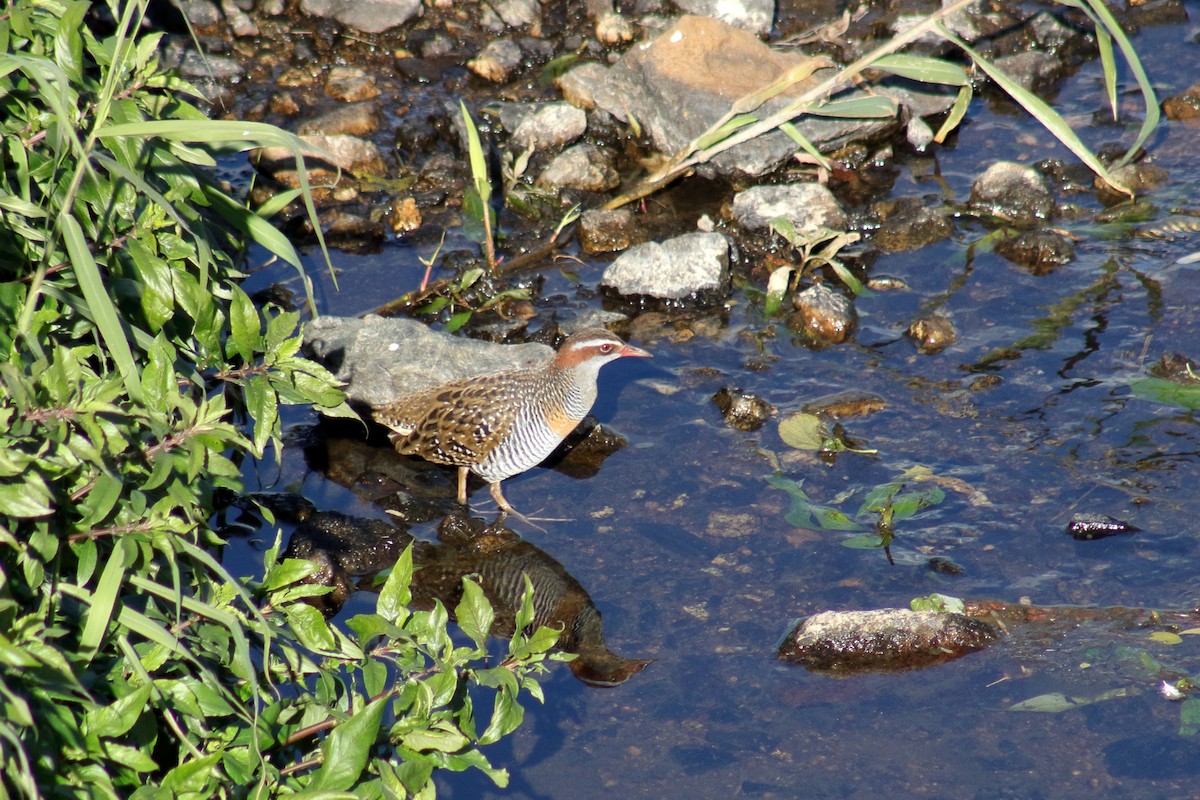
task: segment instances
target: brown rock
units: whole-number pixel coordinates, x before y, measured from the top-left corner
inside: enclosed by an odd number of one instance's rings
[[[919,352],[923,354],[936,354],[953,344],[956,340],[956,333],[953,325],[949,319],[937,314],[931,314],[914,321],[906,331],[907,335],[915,341]]]

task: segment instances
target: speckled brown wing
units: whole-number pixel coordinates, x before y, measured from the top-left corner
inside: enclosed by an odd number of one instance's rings
[[[494,375],[455,382],[409,396],[389,405],[373,409],[373,415],[378,422],[392,430],[389,438],[401,454],[420,456],[436,463],[468,467],[477,465],[507,436],[515,420],[528,378],[522,373],[502,373]]]

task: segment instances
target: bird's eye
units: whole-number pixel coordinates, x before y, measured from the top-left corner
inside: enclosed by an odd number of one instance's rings
[[[614,349],[614,345],[610,343],[606,343],[601,345],[599,349],[601,353],[606,354],[611,353]]]

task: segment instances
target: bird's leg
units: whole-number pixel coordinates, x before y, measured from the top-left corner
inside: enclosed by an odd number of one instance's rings
[[[507,513],[515,513],[514,509],[507,501],[502,494],[500,481],[490,482],[490,492],[492,497],[496,502],[501,511]]]
[[[468,506],[467,493],[467,483],[469,472],[469,467],[461,466],[458,469],[458,494],[457,501],[459,505]]]

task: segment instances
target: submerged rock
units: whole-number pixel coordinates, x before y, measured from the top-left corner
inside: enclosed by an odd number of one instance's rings
[[[1138,532],[1139,528],[1129,523],[1104,514],[1089,512],[1081,512],[1073,515],[1067,527],[1067,531],[1075,540],[1093,540],[1123,534],[1130,534]]]
[[[1132,192],[1138,197],[1159,188],[1169,180],[1169,172],[1155,164],[1143,163],[1128,164],[1110,171],[1113,180]],[[1097,198],[1108,207],[1127,201],[1130,197],[1127,193],[1113,186],[1097,175],[1094,180]]]
[[[1032,228],[1049,219],[1054,210],[1054,199],[1042,175],[1032,168],[1011,162],[997,162],[987,169],[974,183],[969,202],[970,207],[977,212],[998,217],[1010,224],[1023,228]]]
[[[914,340],[920,353],[928,355],[939,353],[951,345],[956,341],[957,335],[952,322],[945,317],[938,314],[929,314],[914,321],[909,327],[906,332],[909,337]]]
[[[644,296],[667,300],[695,299],[702,302],[710,295],[723,295],[729,280],[729,242],[722,234],[701,232],[682,235],[662,242],[649,242],[633,247],[616,259],[604,272],[600,285],[628,297]]]
[[[623,251],[645,240],[646,235],[639,225],[635,216],[627,207],[613,210],[593,209],[583,212],[579,220],[578,237],[580,244],[585,251],[590,253]]]
[[[832,290],[822,283],[818,283],[796,294],[792,300],[797,312],[789,317],[788,324],[791,329],[805,335],[822,344],[839,344],[848,340],[856,325],[857,315],[852,303],[848,298]]]
[[[945,214],[936,209],[928,208],[917,198],[900,198],[878,203],[871,210],[882,222],[872,238],[881,251],[893,253],[911,251],[948,238],[953,234],[953,227]]]
[[[1180,353],[1168,352],[1162,355],[1159,362],[1149,367],[1148,371],[1153,376],[1182,385],[1195,385],[1200,379],[1200,363]]]
[[[540,366],[554,356],[549,346],[534,343],[503,345],[458,337],[434,331],[417,320],[369,315],[362,318],[321,317],[307,324],[304,331],[304,352],[329,369],[337,379],[347,384],[345,391],[350,402],[373,406],[384,405],[419,390],[462,378],[509,369]]]
[[[1075,253],[1075,245],[1073,241],[1062,234],[1050,231],[1031,231],[1011,239],[1006,239],[998,243],[995,248],[997,253],[1008,260],[1025,267],[1032,275],[1044,275],[1071,261]]]
[[[1200,117],[1200,81],[1190,86],[1182,92],[1167,98],[1163,102],[1163,113],[1169,120],[1188,120]]]
[[[721,412],[727,424],[734,428],[745,431],[751,431],[759,429],[775,410],[774,406],[758,396],[744,392],[738,387],[727,386],[722,388],[712,397],[713,401]]]
[[[983,648],[1003,637],[1000,628],[990,623],[961,614],[903,609],[880,609],[866,611],[824,612],[800,621],[785,638],[778,651],[778,658],[802,665],[813,671],[847,674],[862,672],[899,671],[920,668],[944,662]]]

